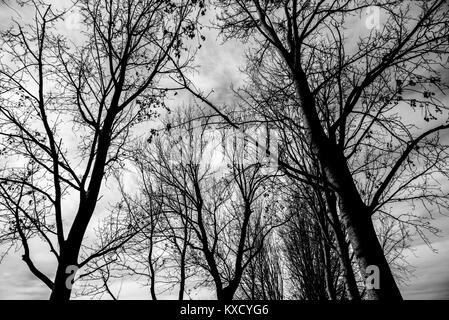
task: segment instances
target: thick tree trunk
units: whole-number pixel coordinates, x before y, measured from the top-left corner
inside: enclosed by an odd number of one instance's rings
[[[50,300],[57,301],[66,301],[70,300],[71,292],[72,290],[66,286],[67,275],[65,272],[67,266],[60,264],[59,263],[54,283],[54,286],[50,296]]]
[[[71,252],[67,252],[63,255],[61,255],[56,274],[52,291],[50,296],[50,300],[59,301],[66,301],[70,300],[72,289],[72,283],[69,281],[75,277],[74,272],[77,271],[73,269],[77,264],[77,254],[75,255]]]
[[[367,289],[367,298],[372,299],[387,299],[398,300],[402,299],[401,295],[376,235],[368,207],[363,202],[353,180],[342,150],[332,141],[326,135],[319,119],[316,108],[314,98],[308,86],[306,77],[302,70],[295,70],[294,78],[296,93],[302,112],[307,135],[313,151],[316,153],[329,181],[337,191],[341,218],[347,231],[362,275],[366,277],[366,270],[368,266],[378,266],[380,275],[380,289]]]
[[[383,250],[379,242],[371,219],[371,215],[367,206],[363,203],[357,190],[349,170],[344,161],[344,156],[329,143],[324,152],[320,150],[321,153],[325,155],[323,159],[327,176],[331,183],[337,187],[339,199],[340,216],[347,232],[362,276],[366,278],[368,266],[375,266],[379,268],[380,287],[377,289],[367,289],[367,299],[402,299],[401,295],[384,254]]]
[[[98,150],[93,168],[88,190],[85,194],[83,191],[80,195],[80,200],[78,210],[68,236],[60,250],[60,257],[54,283],[54,287],[49,300],[70,300],[70,295],[72,290],[66,284],[67,279],[71,274],[67,273],[67,267],[72,266],[78,266],[78,257],[84,236],[95,209],[102,182],[107,155],[110,144],[110,133],[115,114],[109,113],[105,120],[104,131],[100,136],[98,144]]]
[[[348,231],[350,241],[352,246],[362,274],[365,278],[370,275],[367,271],[367,266],[375,266],[379,268],[379,288],[367,289],[367,298],[373,300],[383,299],[394,300],[402,299],[401,295],[376,234],[370,215],[366,214],[367,208],[359,204],[360,210],[365,214],[353,214],[358,211],[356,205],[344,203],[342,198],[341,202],[343,223]]]
[[[93,214],[95,208],[98,192],[96,196],[89,199],[87,198],[81,197],[81,202],[76,217],[69,234],[68,238],[61,249],[60,259],[54,281],[54,287],[50,296],[50,300],[69,300],[72,290],[66,283],[73,273],[71,270],[67,270],[68,266],[73,268],[78,266],[78,257],[82,242],[90,220]]]
[[[235,286],[231,284],[231,285],[228,286],[224,288],[219,292],[217,292],[217,299],[218,301],[227,302],[232,301],[234,297],[234,295],[237,289],[237,286]]]

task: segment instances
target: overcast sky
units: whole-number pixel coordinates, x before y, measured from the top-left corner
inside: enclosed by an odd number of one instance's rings
[[[401,290],[405,299],[449,299],[449,217],[439,216],[434,221],[434,225],[442,230],[440,237],[432,237],[434,252],[419,239],[415,239],[409,261],[416,269],[407,286],[402,286]],[[197,61],[201,66],[194,80],[197,85],[205,91],[215,89],[215,100],[225,102],[233,95],[230,89],[231,83],[237,88],[242,82],[242,77],[238,69],[244,62],[243,46],[235,41],[222,45],[213,32],[206,31],[207,40],[197,57]],[[27,268],[21,260],[21,249],[16,253],[12,253],[6,257],[0,265],[0,299],[48,299],[49,291]],[[44,272],[51,276],[54,269],[54,261],[48,251],[37,245],[32,258]],[[149,296],[145,289],[135,282],[130,281],[123,284],[120,299],[148,299]],[[96,217],[97,221],[106,211],[108,206],[116,196],[114,190],[104,186],[102,190],[103,197],[98,206]],[[74,16],[69,18],[65,25],[67,34],[76,37],[76,25],[78,19]],[[3,5],[0,9],[0,28],[5,27],[9,17],[14,13]],[[212,293],[207,291],[200,291],[194,298],[212,298]],[[176,298],[169,294],[160,298]],[[66,209],[70,210],[70,204],[68,200]],[[91,225],[95,226],[95,219]]]

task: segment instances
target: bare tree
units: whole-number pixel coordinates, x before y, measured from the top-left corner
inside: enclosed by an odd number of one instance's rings
[[[172,238],[181,240],[186,238],[178,234],[181,227],[188,228],[192,233],[187,242],[182,241],[180,248],[183,255],[188,242],[190,259],[207,272],[206,281],[214,284],[218,300],[229,300],[234,297],[246,268],[262,248],[263,240],[273,228],[274,217],[266,213],[267,206],[262,199],[269,196],[265,189],[273,174],[268,171],[259,163],[244,164],[235,147],[237,143],[243,143],[240,139],[232,135],[230,150],[221,153],[222,132],[214,127],[213,118],[206,114],[194,113],[191,108],[172,117],[166,125],[163,135],[149,139],[140,159],[150,179],[161,184],[163,191],[164,211],[172,214],[167,220],[171,229],[179,230],[173,232]],[[261,226],[257,230],[252,227],[258,220]],[[219,154],[224,157],[214,159]],[[260,222],[264,213],[263,223]],[[188,229],[183,229],[184,235]]]
[[[167,245],[170,239],[179,240],[166,235],[173,230],[166,223],[166,213],[160,200],[161,194],[161,188],[156,188],[150,177],[146,175],[144,168],[140,167],[139,171],[141,184],[136,193],[131,194],[124,190],[123,182],[119,181],[122,199],[113,210],[113,219],[108,219],[103,222],[98,232],[98,241],[95,245],[95,250],[100,250],[108,240],[116,238],[123,233],[131,235],[128,241],[121,246],[100,263],[96,259],[87,264],[85,270],[80,276],[84,284],[81,295],[100,296],[106,293],[115,299],[118,297],[111,291],[110,287],[120,281],[129,280],[139,281],[149,288],[149,292],[152,300],[157,300],[160,289],[158,285],[158,278],[162,278],[170,267],[168,260],[174,258]],[[185,263],[181,255],[181,264]],[[185,281],[184,279],[181,283],[181,289]]]
[[[289,120],[287,126],[297,136],[301,134],[319,160],[328,184],[338,195],[338,212],[348,234],[360,270],[365,277],[367,266],[374,265],[379,266],[382,288],[366,290],[369,299],[401,299],[401,295],[376,234],[371,217],[385,205],[385,200],[394,201],[397,194],[405,190],[404,200],[418,200],[442,208],[446,207],[445,197],[438,183],[430,187],[430,170],[445,175],[442,165],[446,159],[444,148],[438,141],[437,133],[449,127],[434,115],[447,107],[434,96],[428,88],[445,89],[438,81],[438,73],[448,52],[447,29],[447,4],[444,0],[426,1],[319,1],[314,3],[293,1],[231,1],[217,2],[223,9],[220,26],[225,39],[239,37],[255,45],[249,56],[253,64],[252,73],[260,79],[251,92],[264,92],[271,102],[281,96],[283,110],[292,111],[294,118],[286,114],[271,121]],[[344,33],[344,27],[354,24],[354,17],[373,5],[385,16],[379,29],[368,30],[352,43]],[[364,195],[358,182],[359,178],[355,159],[362,151],[380,160],[373,189],[368,197]],[[399,106],[408,103],[414,109],[420,102],[427,122],[436,118],[440,124],[423,131],[405,123],[404,115],[399,113]],[[233,126],[239,126],[185,79],[184,83],[193,94],[213,108]],[[407,177],[409,156],[417,156],[425,165]],[[301,176],[309,175],[288,162],[280,161],[283,168]],[[410,88],[424,97],[419,103],[412,94],[405,100],[401,93]],[[382,145],[367,143],[372,125],[377,128],[373,133]],[[414,188],[411,184],[421,184],[421,191],[413,192]],[[417,146],[426,146],[426,154],[416,150]],[[419,82],[425,72],[427,80]]]
[[[242,278],[240,287],[237,293],[240,299],[249,300],[284,300],[284,284],[283,273],[282,256],[279,244],[274,232],[268,238],[263,239],[263,243],[255,258],[249,263]]]
[[[123,147],[129,138],[131,126],[154,116],[162,105],[166,90],[158,86],[164,76],[177,73],[170,61],[175,58],[183,67],[191,60],[182,53],[186,45],[184,40],[197,35],[196,18],[204,9],[204,1],[147,1],[134,0],[100,1],[77,1],[77,7],[82,15],[83,34],[76,45],[55,32],[65,12],[57,13],[52,6],[39,1],[26,1],[35,11],[34,22],[25,24],[17,23],[10,29],[1,33],[3,51],[0,72],[2,84],[0,115],[2,149],[9,157],[0,174],[2,213],[11,224],[11,232],[1,235],[1,243],[19,243],[23,248],[23,259],[32,273],[45,283],[51,291],[51,299],[70,299],[71,289],[66,284],[69,266],[82,267],[91,259],[78,260],[84,237],[96,207],[102,183],[111,171],[118,168],[123,158]],[[57,262],[56,277],[52,280],[40,270],[31,259],[28,241],[38,235],[49,247]],[[78,197],[78,207],[72,220],[64,205],[68,195]]]
[[[330,248],[334,243],[333,238],[329,231],[328,222],[323,226],[323,222],[316,218],[316,207],[320,204],[316,202],[311,202],[297,191],[292,194],[289,207],[291,217],[288,222],[281,232],[281,237],[284,244],[284,255],[291,285],[293,297],[297,299],[314,300],[332,300],[341,299],[345,297],[343,274],[338,255],[338,251]]]

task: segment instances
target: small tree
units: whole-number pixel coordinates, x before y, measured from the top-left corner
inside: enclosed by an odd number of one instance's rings
[[[214,127],[213,118],[206,114],[196,113],[189,109],[171,118],[159,136],[148,139],[148,144],[141,149],[138,162],[145,170],[147,179],[159,184],[163,194],[163,211],[167,212],[167,225],[172,232],[166,235],[177,248],[176,242],[181,241],[181,253],[188,246],[190,263],[206,272],[205,280],[197,276],[195,280],[214,284],[218,300],[231,300],[237,291],[246,268],[262,248],[264,239],[271,231],[275,222],[275,218],[265,211],[269,209],[262,199],[269,196],[265,189],[273,174],[267,171],[258,163],[243,164],[240,150],[233,149],[232,145],[242,143],[234,136],[228,137],[232,148],[223,153],[219,151],[222,147],[220,131]],[[252,228],[258,220],[259,228]],[[223,158],[216,158],[217,154],[221,154]],[[177,254],[173,260],[180,259]],[[188,238],[183,237],[187,232]]]
[[[273,232],[270,236],[263,240],[263,244],[256,256],[248,265],[242,278],[241,284],[238,293],[238,297],[244,300],[284,300],[284,286],[282,258],[283,257],[276,239]]]

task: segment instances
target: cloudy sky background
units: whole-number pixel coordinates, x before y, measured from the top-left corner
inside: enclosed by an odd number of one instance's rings
[[[443,216],[436,216],[432,224],[442,230],[439,237],[431,236],[433,251],[421,239],[416,238],[409,253],[409,261],[415,270],[407,285],[400,287],[405,299],[449,299],[449,217]],[[223,45],[220,39],[217,39],[215,31],[206,31],[205,34],[207,39],[196,59],[197,63],[201,65],[193,79],[196,85],[206,92],[214,88],[214,98],[218,102],[228,101],[232,97],[231,84],[236,87],[242,84],[242,78],[238,68],[244,64],[244,46],[236,42],[229,42]],[[16,253],[12,252],[6,257],[0,265],[0,299],[48,299],[49,291],[27,268],[21,259],[21,253],[20,248]],[[97,207],[96,215],[91,224],[92,228],[88,234],[88,239],[93,240],[93,229],[96,225],[96,222],[107,214],[108,207],[117,197],[117,192],[113,187],[106,185],[102,190],[102,198]],[[45,274],[52,276],[54,269],[54,259],[49,253],[47,248],[43,248],[39,243],[33,242],[32,258]],[[140,285],[134,281],[127,281],[122,283],[121,299],[149,299],[148,291]],[[62,25],[62,31],[71,37],[77,37],[77,17],[74,13]],[[11,16],[18,15],[4,5],[0,5],[0,28],[6,27]],[[205,298],[212,298],[213,294],[204,289],[191,297],[196,299]],[[76,202],[69,199],[66,203],[66,212],[73,212],[76,207]],[[168,293],[159,297],[168,299],[176,297]],[[30,17],[30,13],[21,11],[23,19]],[[359,22],[363,25],[363,19]],[[59,1],[58,6],[63,2]]]

